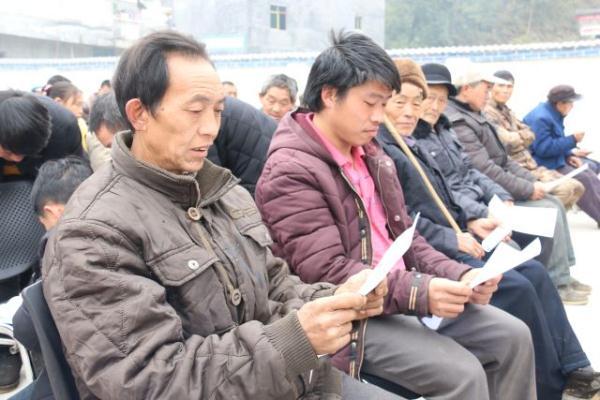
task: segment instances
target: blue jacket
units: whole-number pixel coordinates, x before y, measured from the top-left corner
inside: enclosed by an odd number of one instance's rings
[[[535,133],[536,137],[530,148],[531,152],[537,163],[550,169],[557,169],[563,167],[566,163],[565,159],[569,156],[572,149],[577,145],[574,136],[565,136],[564,129],[564,118],[554,107],[550,102],[542,102],[525,116],[524,121]]]

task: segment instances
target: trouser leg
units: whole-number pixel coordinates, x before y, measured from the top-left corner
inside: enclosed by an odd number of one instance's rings
[[[365,356],[362,370],[366,373],[391,381],[421,395],[429,400],[450,399],[462,400],[467,399],[488,399],[488,391],[485,374],[480,362],[468,351],[451,338],[440,334],[425,327],[414,317],[402,315],[392,315],[369,319],[367,326],[365,345]]]
[[[473,354],[483,365],[487,378],[490,399],[532,400],[536,398],[534,352],[529,329],[522,321],[495,307],[467,304],[465,311],[456,318],[444,320],[438,332],[453,339]]]
[[[590,362],[585,353],[568,319],[564,306],[556,289],[543,267],[537,263],[529,262],[514,269],[523,276],[530,282],[537,294],[537,298],[544,315],[549,332],[553,339],[554,344],[560,363],[562,374],[565,376],[577,369],[590,365]]]
[[[600,180],[595,172],[590,169],[586,170],[573,177],[584,185],[585,191],[577,203],[580,208],[593,219],[597,222],[600,222]],[[569,164],[559,169],[561,173],[566,174],[574,169]]]

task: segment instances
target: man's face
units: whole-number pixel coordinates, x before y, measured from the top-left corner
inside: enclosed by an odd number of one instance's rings
[[[499,104],[506,104],[512,95],[513,89],[513,83],[507,84],[494,84],[492,90],[492,97],[495,102]]]
[[[470,106],[474,111],[481,111],[485,106],[489,97],[490,87],[490,83],[483,81],[481,81],[473,86],[469,85],[465,85],[462,90],[463,97]]]
[[[447,105],[448,99],[448,88],[444,85],[428,85],[428,97],[423,101],[422,108],[423,114],[421,118],[433,126],[436,124],[440,116],[444,111]]]
[[[570,112],[573,108],[573,102],[571,101],[561,101],[557,103],[556,104],[556,108],[559,113],[564,117],[566,117]]]
[[[79,119],[83,114],[83,104],[84,106],[83,97],[81,92],[77,92],[77,93],[73,95],[62,104],[69,110]]]
[[[142,111],[147,119],[143,129],[136,129],[133,146],[141,150],[144,160],[173,173],[195,173],[201,169],[209,149],[218,133],[224,102],[223,88],[215,70],[208,61],[200,58],[190,58],[175,54],[167,58],[169,73],[169,85],[160,103],[152,114],[147,110]],[[136,140],[140,141],[136,147]]]
[[[392,91],[388,86],[376,81],[370,81],[362,85],[354,87],[348,90],[343,98],[339,98],[334,94],[335,99],[328,108],[327,113],[327,122],[331,128],[332,133],[340,143],[354,147],[362,146],[370,142],[376,136],[379,125],[384,121],[385,106],[391,96]]]
[[[278,121],[288,112],[291,111],[294,106],[288,89],[273,86],[268,89],[264,96],[259,96],[262,106],[262,111],[273,118]]]
[[[116,132],[111,131],[106,125],[105,123],[101,123],[99,127],[95,133],[97,137],[100,142],[104,147],[111,148],[114,137]]]
[[[227,84],[223,84],[223,87],[225,96],[229,96],[232,97],[237,98],[237,89],[235,85]]]
[[[17,163],[23,160],[25,156],[23,155],[16,154],[6,149],[0,145],[0,158],[8,161]]]
[[[403,83],[401,87],[401,91],[393,96],[387,104],[385,111],[388,117],[400,135],[405,136],[410,136],[414,130],[422,113],[423,94],[422,89],[417,86],[410,83]]]

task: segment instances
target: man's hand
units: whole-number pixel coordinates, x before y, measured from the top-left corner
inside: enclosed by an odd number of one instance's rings
[[[592,153],[592,151],[586,149],[576,148],[574,149],[573,149],[571,153],[575,156],[578,157],[586,157]]]
[[[304,304],[297,312],[298,319],[306,335],[314,350],[318,354],[327,354],[334,353],[349,343],[352,326],[352,321],[361,318],[360,310],[364,308],[366,304],[366,297],[356,293],[346,292],[332,296],[320,298]]]
[[[458,249],[463,252],[470,255],[475,258],[480,259],[485,255],[485,251],[479,242],[469,233],[466,232],[456,233],[458,245]]]
[[[367,298],[367,302],[364,308],[360,310],[361,318],[365,318],[378,315],[383,312],[383,307],[384,299],[388,292],[387,279],[384,279],[375,289],[368,294]],[[336,295],[349,292],[356,293],[366,280],[369,275],[374,271],[370,269],[366,269],[350,277],[346,282],[339,286],[335,293]]]
[[[428,300],[429,310],[431,314],[444,318],[454,318],[464,311],[464,304],[468,302],[471,295],[472,291],[466,284],[442,278],[432,278],[429,284],[428,291]]]
[[[573,136],[576,142],[578,143],[582,141],[585,135],[585,132],[581,131],[579,132],[573,133]]]
[[[546,194],[543,183],[537,180],[534,184],[534,190],[530,197],[530,200],[541,200],[545,195]]]
[[[502,274],[479,285],[472,289],[472,293],[469,299],[471,303],[484,305],[488,304],[493,294],[498,288],[498,284],[502,278]],[[460,281],[468,286],[471,281],[481,272],[477,269],[472,269],[463,275]]]
[[[481,218],[474,220],[472,220],[467,223],[467,227],[470,233],[471,233],[477,237],[484,239],[499,225],[499,221],[494,218],[487,217],[489,218]]]
[[[568,156],[567,159],[568,164],[575,168],[579,168],[582,164],[583,166],[583,162],[580,158],[576,156]]]

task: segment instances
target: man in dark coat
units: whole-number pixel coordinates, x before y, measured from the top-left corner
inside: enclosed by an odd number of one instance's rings
[[[222,120],[218,135],[209,151],[208,159],[214,163],[228,169],[241,180],[240,184],[254,196],[256,183],[262,171],[267,155],[268,148],[273,134],[277,126],[274,120],[250,105],[227,95],[225,99],[225,106],[222,115]]]

